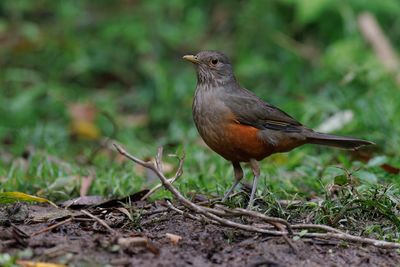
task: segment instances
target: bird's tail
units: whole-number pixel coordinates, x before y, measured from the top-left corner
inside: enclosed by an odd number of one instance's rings
[[[316,132],[309,132],[307,135],[307,139],[308,143],[321,145],[337,147],[345,149],[356,149],[362,146],[367,145],[374,145],[374,143],[372,142],[354,138],[350,137],[340,136],[327,134]]]

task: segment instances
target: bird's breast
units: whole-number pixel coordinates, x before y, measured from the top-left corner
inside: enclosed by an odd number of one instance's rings
[[[259,137],[259,129],[254,127],[240,124],[236,119],[234,114],[224,103],[223,99],[218,93],[208,92],[203,92],[197,89],[193,103],[193,118],[200,135],[208,146],[227,160],[241,162],[248,161],[252,158],[257,159],[261,159],[269,155],[271,150],[265,142]]]

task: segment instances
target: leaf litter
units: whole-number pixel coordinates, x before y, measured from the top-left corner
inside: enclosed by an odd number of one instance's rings
[[[296,236],[292,239],[298,249],[297,253],[293,252],[282,237],[275,237],[226,228],[193,220],[168,208],[166,201],[146,202],[139,199],[149,191],[144,190],[125,198],[79,206],[74,209],[57,208],[46,204],[30,205],[22,204],[25,208],[23,213],[17,221],[10,217],[0,225],[0,253],[13,255],[19,261],[34,261],[49,262],[74,266],[94,266],[108,264],[115,266],[216,266],[319,266],[324,265],[349,266],[393,266],[400,261],[400,255],[394,250],[386,250],[336,241],[332,242]],[[99,222],[105,222],[112,230],[111,232]],[[13,208],[14,204],[6,207]],[[0,209],[5,210],[4,204]],[[84,214],[89,213],[93,218]]]

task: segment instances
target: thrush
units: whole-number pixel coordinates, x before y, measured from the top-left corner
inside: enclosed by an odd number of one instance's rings
[[[195,64],[197,76],[197,84],[193,101],[192,109],[194,121],[200,135],[209,147],[224,158],[232,163],[234,174],[234,183],[225,194],[222,200],[226,200],[234,190],[243,177],[242,162],[249,162],[254,176],[248,207],[253,206],[258,180],[260,176],[260,170],[259,161],[275,153],[287,152],[304,144],[315,144],[350,149],[355,149],[365,145],[371,145],[371,142],[354,138],[334,135],[317,132],[304,126],[298,121],[280,109],[264,101],[248,90],[240,86],[235,77],[231,63],[227,56],[220,52],[214,51],[203,51],[195,55],[186,55],[182,58]]]

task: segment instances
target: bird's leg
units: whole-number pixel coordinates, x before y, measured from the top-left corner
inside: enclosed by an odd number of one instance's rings
[[[230,189],[226,192],[222,200],[222,202],[226,201],[227,199],[231,194],[243,177],[243,171],[241,167],[239,162],[232,162],[232,165],[234,169],[234,173],[235,179],[234,183]]]
[[[260,174],[260,169],[258,161],[254,159],[250,159],[250,165],[252,169],[254,177],[253,182],[250,198],[247,209],[251,209],[254,203],[255,195],[258,181]]]

